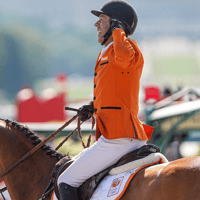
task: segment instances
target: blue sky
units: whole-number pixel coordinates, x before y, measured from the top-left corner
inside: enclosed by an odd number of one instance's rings
[[[93,9],[98,9],[107,1],[101,0],[75,0],[71,1],[67,0],[17,0],[18,1],[10,0],[0,0],[0,15],[2,19],[0,21],[7,21],[24,20],[28,20],[31,18],[41,19],[45,20],[46,24],[49,28],[54,29],[62,30],[66,24],[74,24],[78,25],[82,27],[92,27],[96,19],[90,12]],[[200,19],[200,0],[185,1],[187,0],[167,0],[131,0],[127,1],[134,6],[138,14],[139,18],[138,30],[147,32],[158,31],[163,31],[163,32],[189,29],[191,31],[200,31],[200,26],[198,27]]]

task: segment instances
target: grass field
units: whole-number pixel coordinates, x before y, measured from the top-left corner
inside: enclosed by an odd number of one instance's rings
[[[72,156],[74,156],[81,152],[83,149],[83,147],[79,138],[78,137],[78,141],[76,141],[70,138],[58,151],[60,153]],[[55,138],[54,145],[55,147],[59,145],[64,139],[66,137],[60,137],[56,139]],[[89,134],[87,134],[82,136],[83,138],[84,143],[87,144],[87,142]],[[91,143],[91,145],[95,142],[93,136]]]
[[[91,98],[92,100],[93,88],[93,77],[84,77],[82,78],[71,78],[69,82],[69,88],[68,86],[69,92],[69,97],[70,101],[74,101],[74,102],[78,101],[82,99],[86,99]]]
[[[172,86],[182,84],[183,86],[194,85],[198,85],[200,84],[199,80],[200,76],[200,66],[199,62],[195,56],[191,55],[179,55],[177,56],[176,56],[155,57],[152,62],[152,73],[154,81],[158,84],[163,84],[168,83],[172,85]]]
[[[200,75],[200,67],[197,59],[193,56],[169,56],[171,57],[159,58],[154,59],[153,65],[154,69],[154,73],[157,75],[172,75],[183,76]]]

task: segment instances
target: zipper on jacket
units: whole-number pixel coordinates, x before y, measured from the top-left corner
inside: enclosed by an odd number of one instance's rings
[[[116,109],[121,110],[121,107],[101,107],[101,109]]]
[[[104,65],[109,63],[109,61],[108,61],[101,63],[100,66]]]

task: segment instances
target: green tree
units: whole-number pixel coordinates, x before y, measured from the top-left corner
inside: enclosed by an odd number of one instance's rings
[[[48,66],[50,65],[51,55],[48,49],[40,32],[27,26],[18,24],[19,25],[10,26],[6,28],[1,28],[0,31],[0,88],[4,90],[8,93],[10,98],[13,98],[20,89],[23,84],[27,84],[32,85],[36,79],[45,78],[47,75]]]

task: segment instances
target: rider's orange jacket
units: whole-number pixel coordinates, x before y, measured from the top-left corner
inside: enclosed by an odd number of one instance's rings
[[[144,140],[149,140],[152,134],[154,128],[145,125],[138,119],[139,101],[139,95],[140,79],[142,72],[144,62],[142,54],[136,41],[127,38],[124,31],[119,28],[113,31],[113,43],[104,53],[99,60],[100,54],[99,55],[96,64],[94,78],[94,100],[93,102],[95,111],[94,113],[97,119],[96,130],[96,138],[98,139],[101,133],[106,139],[115,139],[125,137]]]

